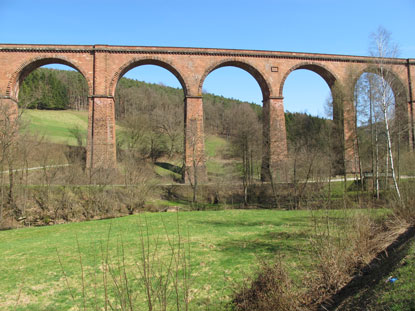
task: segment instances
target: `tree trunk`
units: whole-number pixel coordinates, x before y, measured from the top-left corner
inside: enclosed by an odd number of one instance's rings
[[[391,145],[391,140],[390,133],[389,124],[388,120],[386,116],[386,108],[384,111],[385,123],[387,138],[388,152],[390,160],[391,166],[392,176],[394,184],[395,190],[399,199],[399,200],[402,204],[401,200],[401,197],[399,188],[396,177],[394,165],[392,150]]]
[[[375,139],[376,153],[375,166],[376,176],[375,180],[376,188],[376,198],[379,199],[379,147],[378,136],[378,132],[377,123],[376,123],[375,124]],[[376,122],[376,119],[375,121]]]

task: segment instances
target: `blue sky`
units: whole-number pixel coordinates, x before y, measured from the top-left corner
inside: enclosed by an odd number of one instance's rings
[[[192,1],[182,0],[170,1],[154,0],[150,1],[104,0],[0,0],[0,43],[79,44],[92,44],[197,47],[266,50],[361,55],[368,55],[369,35],[381,25],[392,33],[392,38],[400,47],[400,58],[415,58],[415,28],[413,22],[415,11],[415,0],[357,0],[340,1],[332,0],[252,0]],[[302,70],[293,72],[288,78],[284,88],[285,110],[324,115],[324,103],[329,95],[329,89],[323,80],[314,73]],[[260,103],[262,99],[260,90],[254,79],[244,71],[234,68],[222,68],[209,75],[204,85],[207,91],[234,98]],[[179,87],[178,83],[171,74],[161,69],[142,66],[127,73],[127,77]]]

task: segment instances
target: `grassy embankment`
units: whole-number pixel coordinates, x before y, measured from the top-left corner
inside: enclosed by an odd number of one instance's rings
[[[97,279],[99,301],[103,298],[101,251],[102,244],[106,248],[107,235],[110,231],[109,247],[110,259],[114,265],[120,257],[117,253],[120,249],[121,241],[125,251],[125,263],[130,274],[130,286],[134,288],[140,284],[139,263],[141,247],[139,246],[140,226],[148,228],[151,241],[159,240],[159,249],[150,253],[163,257],[169,255],[166,237],[166,232],[177,240],[177,218],[180,225],[181,238],[190,242],[184,244],[190,247],[190,263],[192,274],[190,286],[192,295],[191,310],[205,310],[205,304],[210,305],[210,310],[219,310],[222,304],[229,301],[231,293],[231,285],[248,275],[258,258],[281,256],[293,278],[297,279],[306,272],[313,257],[310,248],[309,240],[313,234],[312,212],[306,211],[243,210],[143,214],[115,219],[32,228],[26,228],[0,232],[0,310],[68,310],[75,305],[67,288],[64,275],[60,268],[59,257],[62,262],[77,304],[81,305],[82,279],[77,239],[79,244],[87,291],[89,296],[88,303],[93,301],[93,284],[94,272]],[[343,211],[332,211],[327,214],[334,219],[342,219]],[[145,301],[142,290],[136,299],[139,306]],[[13,309],[18,299],[18,307]],[[109,285],[113,287],[110,276]]]
[[[394,253],[388,255],[392,257],[387,259],[388,263],[381,269],[374,274],[372,278],[376,279],[376,283],[370,280],[371,286],[365,285],[345,301],[339,309],[339,311],[362,311],[366,310],[377,311],[408,311],[415,310],[415,284],[414,280],[415,270],[415,239],[413,238]]]
[[[72,130],[78,127],[82,132],[86,139],[88,120],[88,112],[84,111],[58,110],[38,110],[26,109],[22,115],[24,130],[31,134],[36,135],[40,137],[44,137],[45,140],[54,143],[73,145],[77,145],[77,141],[71,131]]]
[[[385,309],[393,311],[406,311],[415,310],[415,284],[414,280],[415,270],[415,241],[413,240],[406,256],[400,261],[398,266],[390,273],[390,277],[398,279],[394,282],[381,282],[374,288],[373,295],[373,310],[385,310]]]

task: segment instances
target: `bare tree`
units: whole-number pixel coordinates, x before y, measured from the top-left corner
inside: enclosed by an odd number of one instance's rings
[[[182,116],[183,112],[179,107],[172,105],[166,95],[161,96],[158,109],[156,109],[152,115],[152,124],[154,124],[154,130],[165,135],[168,139],[168,156],[171,158],[173,154],[177,151],[179,151],[182,146],[182,140],[180,139],[183,135],[183,120]]]
[[[187,144],[185,148],[189,150],[185,152],[190,156],[191,160],[190,167],[188,164],[190,163],[184,163],[184,179],[189,182],[192,189],[192,203],[196,203],[197,199],[197,192],[200,180],[203,179],[205,171],[203,173],[204,167],[204,153],[199,149],[201,144],[204,137],[198,133],[197,124],[196,120],[192,119],[185,127]]]
[[[234,156],[242,160],[240,172],[243,186],[244,200],[244,204],[248,205],[248,199],[249,189],[254,182],[255,168],[261,159],[257,158],[260,154],[260,144],[261,140],[260,135],[261,131],[258,117],[249,104],[242,104],[231,109],[231,113],[232,117],[230,118],[229,123],[231,126],[231,144],[232,142]]]
[[[121,199],[129,213],[132,214],[140,208],[144,207],[146,200],[157,191],[157,184],[154,178],[152,170],[146,162],[133,151],[126,150],[122,164],[123,168],[124,168],[122,174],[124,180],[122,190],[123,197]]]
[[[358,123],[360,136],[363,136],[361,139],[365,139],[365,137],[369,137],[368,142],[369,147],[367,153],[361,153],[361,158],[371,162],[369,166],[372,173],[374,195],[379,199],[379,189],[380,191],[379,182],[380,160],[379,147],[381,142],[379,138],[381,133],[380,132],[379,124],[382,119],[382,113],[377,104],[381,99],[381,95],[377,86],[380,77],[373,73],[368,72],[362,75],[357,82],[355,90],[355,95],[356,107],[358,107],[357,113],[359,113]],[[369,155],[369,159],[365,158]]]
[[[13,193],[14,187],[14,163],[16,159],[17,138],[19,129],[19,124],[20,116],[18,113],[16,104],[8,100],[0,100],[0,155],[1,193],[0,216],[0,220],[2,222],[4,206],[7,205],[12,206],[15,213],[17,212],[14,207],[14,197]],[[5,176],[8,175],[8,190],[6,195],[6,187]]]

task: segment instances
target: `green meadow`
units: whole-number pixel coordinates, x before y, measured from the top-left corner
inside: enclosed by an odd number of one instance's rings
[[[169,257],[168,237],[178,247],[177,241],[180,237],[186,249],[190,268],[191,310],[218,310],[229,302],[233,285],[241,281],[251,273],[259,258],[267,258],[282,257],[294,279],[302,275],[310,262],[309,239],[313,232],[312,213],[307,211],[243,210],[227,210],[223,211],[164,213],[148,213],[114,219],[19,229],[0,232],[0,310],[70,310],[82,304],[82,270],[87,290],[88,304],[96,300],[92,290],[96,288],[97,301],[102,303],[103,296],[102,267],[102,258],[108,255],[113,265],[120,261],[120,248],[125,253],[122,257],[128,272],[132,288],[137,288],[137,310],[144,306],[145,296],[140,284],[140,237],[149,238],[150,253],[167,261]],[[338,212],[331,212],[332,216],[339,217]]]
[[[84,111],[60,110],[41,110],[27,109],[23,111],[22,116],[23,130],[29,132],[30,134],[39,136],[50,142],[62,144],[77,145],[76,137],[70,132],[76,129],[80,129],[85,139],[87,134],[88,118],[88,112]]]

